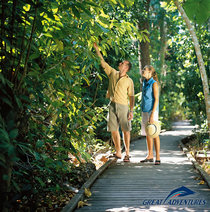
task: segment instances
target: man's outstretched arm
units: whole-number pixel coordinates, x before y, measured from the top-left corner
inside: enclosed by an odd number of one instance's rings
[[[97,44],[95,43],[94,42],[94,47],[96,51],[96,53],[101,60],[104,61],[104,59],[101,53],[100,52],[100,51]]]
[[[101,65],[108,76],[109,76],[112,71],[112,67],[110,67],[108,63],[106,63],[99,49],[97,44],[95,43],[94,42],[94,47],[96,51],[97,56],[100,58],[101,64]]]

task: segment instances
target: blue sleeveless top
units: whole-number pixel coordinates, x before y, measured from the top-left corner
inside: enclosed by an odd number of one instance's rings
[[[155,100],[153,90],[153,84],[156,82],[153,78],[153,77],[148,80],[149,81],[145,80],[143,82],[142,95],[142,99],[141,108],[143,112],[151,112],[153,108],[154,102]],[[157,109],[155,110],[158,110],[158,106]]]

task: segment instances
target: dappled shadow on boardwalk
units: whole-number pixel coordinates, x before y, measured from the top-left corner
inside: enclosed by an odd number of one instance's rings
[[[138,162],[146,156],[146,139],[144,138],[136,141],[131,144],[131,163],[125,163],[121,160],[107,169],[94,184],[91,189],[92,195],[87,202],[91,204],[91,206],[81,208],[76,211],[115,211],[168,211],[208,211],[210,208],[210,193],[208,187],[205,185],[199,185],[199,175],[193,168],[191,163],[180,150],[178,146],[180,139],[190,134],[193,127],[188,125],[185,123],[177,123],[173,129],[173,131],[167,132],[161,134],[161,165],[156,167],[153,163],[143,164]],[[177,197],[164,203],[164,201],[170,192],[183,186],[195,192],[196,193],[183,197]],[[181,205],[177,204],[182,200]]]

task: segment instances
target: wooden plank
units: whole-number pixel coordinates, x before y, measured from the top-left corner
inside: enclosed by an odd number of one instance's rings
[[[109,207],[109,208],[105,210],[108,212],[123,212],[127,211],[138,212],[150,212],[161,211],[162,208],[162,211],[173,212],[177,211],[186,212],[209,212],[209,210],[202,209],[198,208],[197,207],[195,211],[195,208],[183,207],[179,207],[179,209],[175,210],[174,211],[174,207],[160,206],[157,208],[150,208],[152,209],[146,208],[142,208],[144,209],[137,207],[139,206],[133,207],[125,207],[121,209],[119,209],[114,206],[112,207],[114,208]],[[78,212],[83,211],[100,212],[105,212],[104,207],[100,208],[102,207],[92,208],[88,209],[88,207],[85,207],[77,210]]]
[[[142,179],[135,182],[134,183],[133,179],[129,179],[115,178],[108,178],[110,179],[105,179],[109,181],[107,184],[107,181],[103,182],[105,181],[100,181],[101,184],[104,185],[110,184],[123,185],[127,183],[130,183],[130,185],[140,184],[144,184],[145,186],[146,181]],[[186,183],[191,181],[193,182],[195,181],[193,177],[193,179],[180,178],[178,179],[170,179],[169,183],[168,181],[167,183],[171,184],[176,183]],[[157,184],[157,180],[158,182],[158,184],[164,184],[166,183],[165,179],[159,179],[155,178],[157,179],[149,179],[149,183],[152,184]]]
[[[108,201],[107,203],[109,204],[109,201],[115,200],[116,201],[123,201],[121,202],[128,201],[134,201],[134,200],[138,201],[148,199],[165,199],[168,195],[170,193],[166,192],[165,193],[161,193],[161,195],[160,196],[156,195],[152,195],[152,196],[148,194],[135,194],[135,192],[132,196],[131,193],[128,193],[126,198],[126,194],[117,196],[117,194],[113,195],[103,195],[99,196],[98,194],[96,197],[96,195],[91,198],[87,199],[90,201],[104,201],[104,200]],[[198,194],[191,197],[191,198],[198,199],[209,199],[210,197],[208,194],[201,194],[203,195]],[[129,198],[128,196],[129,194]]]
[[[124,202],[122,205],[122,202],[114,202],[114,201],[107,205],[107,202],[102,202],[102,204],[96,206],[97,202],[92,202],[93,204],[94,205],[90,207],[88,206],[82,207],[84,208],[77,209],[77,212],[82,211],[97,211],[97,212],[101,211],[124,212],[133,211],[131,212],[145,211],[143,212],[150,211],[148,212],[163,211],[170,211],[177,212],[175,211],[197,212],[201,211],[204,212],[209,212],[209,210],[210,208],[205,208],[207,207],[199,205],[197,206],[191,207],[193,206],[179,206],[161,205],[155,206],[157,205],[145,206],[139,205],[139,202]]]
[[[148,187],[145,186],[145,185],[141,185],[137,187],[131,186],[123,186],[119,187],[118,185],[118,190],[116,191],[120,192],[125,190],[129,191],[128,190],[136,191],[134,190],[141,190],[143,192],[148,191]],[[174,185],[170,184],[172,185],[161,185],[155,186],[157,185],[152,186],[152,190],[150,187],[149,191],[151,191],[161,189],[164,191],[165,190],[172,190],[174,189]],[[205,190],[209,192],[209,189],[205,187],[207,186],[205,184],[201,185],[197,184],[193,185],[187,184],[184,186],[192,190],[195,188],[197,190],[205,191]],[[110,186],[111,187],[103,186],[96,186],[92,187],[92,190],[95,191],[103,190],[104,192],[108,191],[112,192],[112,191],[116,190],[116,187]]]

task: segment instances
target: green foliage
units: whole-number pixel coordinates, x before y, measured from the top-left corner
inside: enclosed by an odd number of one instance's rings
[[[207,121],[203,122],[198,128],[198,129],[195,130],[195,134],[197,138],[198,142],[199,140],[198,144],[203,147],[203,150],[208,151],[209,151],[210,147],[210,141],[208,131],[208,126]]]
[[[167,29],[166,41],[167,40],[166,46],[165,67],[164,73],[160,73],[160,59],[159,61],[160,44],[161,40],[155,39],[160,36],[159,28],[157,27],[158,17],[154,21],[153,28],[151,31],[150,37],[152,41],[151,45],[152,63],[155,67],[161,82],[160,109],[160,117],[164,125],[169,126],[172,121],[179,119],[190,119],[195,124],[201,125],[205,121],[206,117],[205,105],[201,78],[197,59],[191,37],[183,22],[183,19],[179,16],[176,8],[173,4],[162,2],[161,7],[166,10],[165,22]],[[198,26],[196,23],[195,26],[202,53],[205,66],[208,78],[210,73],[208,68],[207,47],[208,49],[207,26]],[[158,11],[154,9],[154,13]]]
[[[188,118],[193,120],[197,125],[203,123],[206,118],[205,104],[202,85],[199,69],[193,45],[187,32],[181,31],[183,32],[179,34],[174,37],[174,41],[169,45],[172,47],[171,51],[173,52],[173,56],[175,57],[177,62],[173,69],[176,70],[179,87],[180,92],[184,94],[185,100],[181,106],[187,110],[189,109]],[[207,38],[207,31],[206,27],[198,27],[197,30],[199,38],[201,42],[201,47],[204,58],[203,56],[204,61],[207,61]],[[209,73],[207,66],[207,62],[205,64],[208,77]]]
[[[194,153],[195,156],[198,153],[204,153],[207,157],[207,152],[209,151],[210,147],[210,142],[208,130],[208,125],[206,120],[204,123],[203,123],[199,126],[193,130],[194,134],[190,136],[192,137],[191,141],[189,145]]]
[[[133,112],[134,119],[132,121],[132,128],[131,135],[133,138],[137,137],[141,135],[141,111],[142,113],[141,108],[141,97],[142,93],[140,92],[135,95],[135,101],[134,114]]]
[[[186,12],[187,16],[192,20],[199,24],[203,24],[209,19],[210,15],[210,2],[207,0],[188,0],[184,3],[183,7]]]

